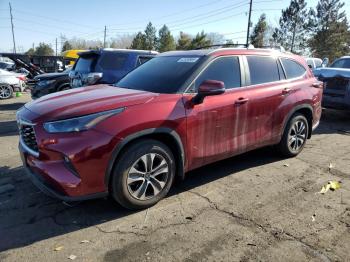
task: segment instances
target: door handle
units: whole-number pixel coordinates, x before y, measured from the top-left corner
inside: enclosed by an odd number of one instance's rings
[[[248,98],[244,98],[242,97],[238,99],[235,101],[235,104],[243,104],[247,102],[248,102],[249,99]]]
[[[286,95],[290,93],[291,91],[291,89],[289,88],[284,88],[282,91],[282,95]]]

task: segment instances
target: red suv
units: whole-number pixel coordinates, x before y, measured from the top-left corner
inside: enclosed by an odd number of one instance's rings
[[[115,85],[101,85],[75,89],[49,95],[27,104],[16,113],[20,132],[20,150],[23,162],[33,181],[40,189],[54,197],[67,201],[88,199],[110,195],[125,207],[133,209],[149,207],[165,197],[176,177],[184,178],[186,172],[204,165],[258,148],[275,144],[284,156],[291,157],[300,153],[313,130],[320,122],[323,84],[316,80],[302,57],[272,50],[256,49],[223,49],[212,50],[180,51],[163,53],[132,71]]]

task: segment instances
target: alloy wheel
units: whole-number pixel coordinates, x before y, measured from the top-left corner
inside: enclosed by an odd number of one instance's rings
[[[297,152],[302,148],[305,143],[307,136],[306,132],[307,132],[306,124],[301,120],[299,120],[295,122],[290,129],[288,137],[288,145],[292,151]]]
[[[9,98],[12,94],[12,92],[10,91],[12,91],[10,86],[6,85],[0,85],[0,99],[5,99]]]
[[[149,153],[144,155],[134,162],[128,172],[127,179],[127,184],[129,193],[135,198],[139,200],[145,200],[150,199],[158,195],[162,191],[165,186],[169,176],[169,166],[167,162],[164,157],[158,154],[154,153]]]

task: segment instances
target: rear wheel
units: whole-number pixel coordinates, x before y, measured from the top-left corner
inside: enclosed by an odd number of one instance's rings
[[[0,99],[8,99],[12,97],[13,95],[13,89],[10,85],[6,84],[0,84]]]
[[[303,149],[306,142],[308,136],[309,128],[308,122],[304,115],[300,114],[295,114],[289,121],[284,132],[282,139],[278,146],[281,153],[285,156],[289,157],[293,157],[299,154]]]
[[[126,149],[121,157],[117,160],[116,167],[113,173],[111,188],[112,187],[112,197],[123,206],[130,209],[141,209],[146,208],[155,204],[163,198],[164,198],[169,191],[173,182],[175,173],[175,163],[173,155],[170,149],[162,143],[155,140],[143,140],[132,145]]]

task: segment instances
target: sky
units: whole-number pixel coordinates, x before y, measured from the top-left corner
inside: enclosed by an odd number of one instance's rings
[[[87,40],[103,40],[104,27],[107,26],[107,40],[125,34],[131,34],[139,31],[143,31],[149,21],[158,29],[165,23],[176,37],[181,30],[192,35],[203,30],[207,32],[217,32],[223,34],[226,39],[231,39],[235,42],[245,42],[249,5],[249,0],[149,0],[145,1],[137,0],[63,0],[55,1],[51,0],[0,0],[0,52],[11,52],[13,48],[9,7],[9,1],[12,5],[14,28],[17,52],[24,52],[34,45],[36,46],[41,42],[50,43],[54,49],[56,38],[60,39],[60,35],[64,35],[68,38],[75,37],[83,38]],[[287,8],[291,0],[253,0],[252,23],[256,23],[261,13],[266,13],[268,21],[273,25],[277,25],[282,9]],[[315,7],[318,0],[307,0],[308,7]],[[350,4],[345,4],[345,10],[350,20]],[[60,40],[57,46],[60,50]]]

